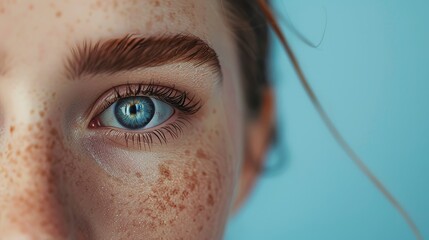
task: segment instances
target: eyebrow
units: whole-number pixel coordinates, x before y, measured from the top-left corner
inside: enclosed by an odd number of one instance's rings
[[[69,79],[78,79],[85,75],[107,74],[111,74],[123,71],[135,70],[141,68],[154,67],[172,63],[191,62],[197,67],[204,65],[210,67],[213,72],[221,74],[221,69],[217,54],[206,42],[196,36],[181,34],[169,36],[147,37],[143,37],[133,34],[129,34],[124,37],[115,39],[101,40],[96,42],[84,41],[71,49],[71,53],[66,61],[66,74]]]

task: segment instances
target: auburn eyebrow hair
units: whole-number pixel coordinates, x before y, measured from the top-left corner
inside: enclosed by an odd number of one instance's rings
[[[190,62],[197,66],[206,65],[211,68],[213,72],[221,74],[221,69],[217,54],[206,42],[199,38],[191,35],[180,34],[169,36],[147,37],[142,37],[138,35],[130,34],[120,38],[94,42],[88,41],[84,41],[71,49],[71,53],[66,62],[66,73],[69,79],[78,79],[85,75],[106,74],[112,74],[117,72],[134,70],[140,68],[161,66],[169,63]]]

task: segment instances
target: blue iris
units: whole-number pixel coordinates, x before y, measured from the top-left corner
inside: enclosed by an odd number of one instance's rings
[[[142,128],[148,124],[152,119],[155,113],[155,107],[153,101],[148,97],[140,96],[138,97],[131,97],[123,98],[117,101],[114,111],[115,116],[118,122],[124,127],[130,129],[138,129]]]

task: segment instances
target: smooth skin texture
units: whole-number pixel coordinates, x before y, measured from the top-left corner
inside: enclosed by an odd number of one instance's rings
[[[247,166],[247,159],[261,163],[269,141],[269,130],[272,123],[272,95],[267,93],[264,115],[253,120],[246,119],[241,86],[242,82],[234,38],[225,20],[220,1],[181,0],[177,1],[0,1],[0,119],[0,239],[221,239],[228,217],[248,193],[258,173]],[[178,137],[168,136],[164,144],[158,142],[142,147],[137,144],[126,145],[124,138],[109,136],[108,129],[89,127],[98,103],[103,101],[103,94],[115,87],[126,84],[148,84],[154,80],[159,85],[185,91],[201,100],[201,109],[189,116]],[[218,55],[222,73],[214,73],[209,66],[178,61],[153,67],[147,67],[106,74],[95,74],[71,80],[66,73],[68,59],[74,46],[85,41],[101,41],[121,38],[129,34],[145,37],[153,37],[188,33],[205,41]],[[173,117],[170,122],[178,119]]]

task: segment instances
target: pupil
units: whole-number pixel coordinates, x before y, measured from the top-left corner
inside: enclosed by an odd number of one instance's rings
[[[130,106],[130,115],[136,115],[137,113],[137,108],[136,104],[134,104]]]

